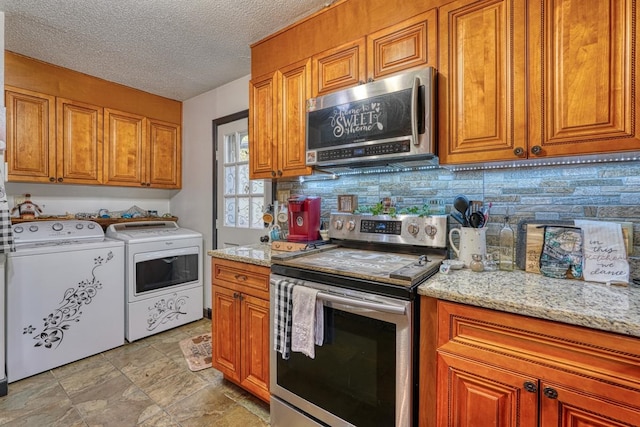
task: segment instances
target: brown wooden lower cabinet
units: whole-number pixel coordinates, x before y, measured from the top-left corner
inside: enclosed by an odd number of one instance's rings
[[[269,402],[270,397],[269,390],[269,280],[270,268],[222,259],[212,258],[212,366],[222,372],[227,379],[239,385],[264,401]]]
[[[420,426],[529,427],[573,426],[587,427],[640,426],[640,339],[591,329],[454,303],[423,297],[423,307],[436,307],[437,315],[421,312],[422,334],[435,333],[436,339],[425,340],[433,344],[421,347],[421,367],[426,366],[429,358],[435,358],[434,367],[420,370]],[[435,396],[435,408],[423,399]]]

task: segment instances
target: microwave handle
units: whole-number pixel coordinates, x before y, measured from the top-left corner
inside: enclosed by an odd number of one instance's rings
[[[418,126],[418,107],[419,97],[420,79],[416,76],[414,79],[411,96],[411,123],[413,143],[415,145],[419,145],[420,143],[418,136],[419,131]]]

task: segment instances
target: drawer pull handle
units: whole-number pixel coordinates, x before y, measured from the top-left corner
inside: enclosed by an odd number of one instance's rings
[[[524,381],[524,388],[527,392],[536,393],[537,391],[537,387],[535,383],[530,381],[526,381],[525,383]]]
[[[245,281],[247,280],[247,276],[245,275],[235,275],[235,279],[241,281]]]
[[[543,391],[544,395],[549,398],[552,399],[557,399],[558,397],[558,392],[554,389],[550,387],[545,387]]]

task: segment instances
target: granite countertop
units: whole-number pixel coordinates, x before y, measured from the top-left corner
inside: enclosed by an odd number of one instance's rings
[[[247,245],[213,250],[209,250],[207,254],[212,257],[247,263],[262,266],[271,267],[271,245],[268,243],[259,243],[257,244]]]
[[[452,271],[448,274],[438,273],[418,287],[418,293],[425,296],[545,319],[638,337],[640,337],[640,287],[632,284],[627,287],[610,286],[606,284],[573,280],[552,279],[538,274],[529,273],[519,270],[508,272],[501,271],[476,273],[466,269]]]

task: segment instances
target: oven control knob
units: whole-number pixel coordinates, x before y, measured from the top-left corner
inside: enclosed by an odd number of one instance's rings
[[[437,233],[437,227],[436,227],[432,225],[426,225],[425,229],[426,235],[432,238],[433,239]]]
[[[84,228],[84,225],[81,223],[77,223],[75,227],[76,229],[80,230]]]
[[[52,229],[55,231],[61,231],[63,229],[63,225],[61,223],[57,222],[52,225]]]
[[[409,224],[407,228],[408,232],[412,235],[415,236],[417,235],[419,231],[419,227],[417,223],[413,222]]]
[[[352,231],[355,230],[356,226],[355,221],[351,220],[349,222],[348,220],[347,227],[348,231]]]
[[[337,230],[341,230],[343,227],[343,221],[341,220],[336,220],[334,223],[334,228]]]
[[[29,231],[34,232],[38,231],[38,226],[36,225],[31,225],[28,229]]]
[[[90,223],[86,226],[90,229],[94,229],[95,228],[95,224],[94,223]]]
[[[13,232],[16,233],[22,233],[24,230],[22,226],[16,226],[15,228],[14,226]]]

